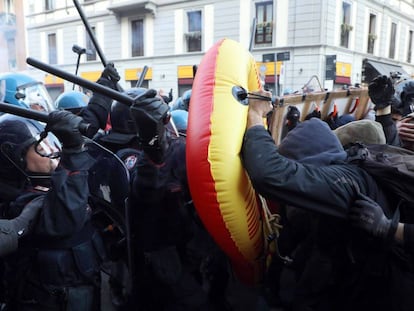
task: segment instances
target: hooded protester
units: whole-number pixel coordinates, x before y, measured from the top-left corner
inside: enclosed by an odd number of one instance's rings
[[[266,199],[308,210],[341,222],[347,222],[349,208],[361,193],[369,196],[382,203],[386,214],[392,219],[393,212],[383,193],[373,178],[359,167],[345,163],[346,155],[337,137],[323,121],[312,118],[296,128],[302,132],[293,131],[292,144],[287,149],[285,144],[278,148],[267,130],[263,125],[263,119],[272,108],[270,101],[253,98],[249,100],[247,125],[242,148],[243,162],[255,190]],[[386,241],[391,243],[373,242],[363,238],[344,225],[343,229],[347,240],[334,242],[342,245],[343,254],[339,270],[334,270],[334,284],[337,285],[334,292],[328,292],[329,297],[327,310],[365,310],[369,309],[382,310],[398,309],[409,310],[413,307],[412,295],[397,295],[402,286],[394,279],[392,273],[386,273],[396,263],[390,260],[390,254],[395,254],[397,245],[391,244],[396,227],[394,223]],[[336,237],[329,229],[327,221],[320,221],[317,227],[326,230],[322,235],[329,241],[329,237]],[[324,273],[311,279],[318,281],[326,277],[325,284],[331,282],[329,273]],[[256,94],[270,98],[270,92],[260,91]],[[324,310],[324,303],[316,307],[311,303],[314,310]],[[408,284],[405,292],[412,288]],[[339,228],[333,225],[333,229]]]
[[[278,292],[278,298],[284,307],[300,310],[307,308],[318,310],[323,306],[334,308],[335,290],[338,286],[335,279],[333,268],[340,263],[340,258],[346,258],[345,239],[344,235],[347,224],[344,220],[297,208],[290,205],[282,205],[282,214],[283,228],[278,240],[279,250],[284,258],[291,258],[290,262],[282,261],[276,257],[271,270],[275,274],[268,277],[268,285],[273,293]],[[315,165],[319,167],[343,163],[347,156],[339,141],[332,132],[327,130],[327,124],[316,117],[301,123],[296,128],[289,132],[279,145],[279,153],[287,158],[295,160],[303,164]],[[303,144],[303,141],[309,141],[313,140],[312,144]],[[314,136],[320,138],[315,141]]]

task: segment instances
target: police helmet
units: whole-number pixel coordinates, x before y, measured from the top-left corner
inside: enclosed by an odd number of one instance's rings
[[[414,112],[414,79],[403,79],[394,85],[395,90],[394,97],[392,103],[392,107],[394,111],[404,116]]]
[[[110,114],[111,129],[109,133],[101,137],[101,141],[108,142],[118,144],[126,144],[131,141],[132,138],[136,137],[137,133],[137,128],[135,124],[135,121],[132,117],[129,106],[121,102],[116,101],[112,103]],[[132,88],[125,91],[123,93],[133,98],[135,98],[145,93],[148,89],[139,87],[137,88]]]
[[[27,171],[26,154],[30,146],[36,143],[36,149],[40,153],[45,156],[55,155],[60,149],[60,144],[56,137],[50,133],[44,139],[40,140],[40,134],[44,131],[44,126],[37,121],[9,114],[3,114],[0,118],[0,178],[8,181],[13,185],[21,184],[32,178],[32,174]]]
[[[184,110],[184,104],[182,98],[183,97],[178,97],[172,105],[170,105],[170,109],[171,111],[179,109]]]
[[[4,96],[3,101],[7,103],[26,108],[48,112],[55,110],[50,96],[46,88],[42,82],[38,81],[27,75],[19,73],[10,73],[6,74],[0,75],[0,82],[4,87]]]
[[[85,94],[83,92],[77,91],[72,90],[72,91],[65,92],[59,95],[56,100],[55,103],[55,107],[58,109],[62,109],[70,111],[75,114],[77,114],[81,111],[83,107],[87,106],[87,105],[89,101],[89,97]]]
[[[171,111],[171,118],[178,132],[182,134],[186,134],[188,121],[188,112],[184,110],[178,110],[180,109]]]
[[[190,88],[189,90],[185,91],[182,96],[184,110],[188,111],[191,97],[192,91]]]

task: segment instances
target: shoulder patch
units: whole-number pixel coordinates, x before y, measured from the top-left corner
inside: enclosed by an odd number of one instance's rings
[[[34,185],[34,189],[38,191],[45,192],[49,191],[49,188],[48,187],[44,187],[39,185],[35,186]]]
[[[137,161],[137,156],[135,155],[129,155],[128,157],[124,159],[124,162],[128,170],[131,170],[135,165]]]

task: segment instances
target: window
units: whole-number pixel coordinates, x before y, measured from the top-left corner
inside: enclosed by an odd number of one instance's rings
[[[14,1],[12,0],[5,0],[4,3],[4,12],[8,14],[13,14],[15,13],[14,8]]]
[[[12,70],[12,69],[16,69],[17,64],[16,61],[16,50],[15,39],[13,38],[9,38],[11,39],[7,39],[8,58],[9,69]]]
[[[411,63],[412,57],[412,50],[413,32],[411,29],[409,32],[408,39],[408,43],[407,58],[407,62],[410,63]]]
[[[353,26],[351,24],[351,7],[350,3],[344,2],[342,4],[342,12],[343,12],[342,16],[341,33],[340,42],[340,46],[348,48],[349,47],[349,43],[350,31],[354,30],[353,29]]]
[[[369,21],[369,27],[368,40],[368,44],[367,53],[373,54],[374,53],[374,49],[376,38],[377,40],[376,29],[376,15],[372,14],[370,14]]]
[[[87,61],[95,61],[97,57],[97,55],[95,47],[92,40],[91,39],[88,32],[86,32],[86,49],[91,53],[87,53],[86,56]],[[91,27],[91,30],[94,36],[96,34],[95,27]]]
[[[389,53],[389,58],[392,58],[392,60],[395,56],[395,43],[396,37],[397,27],[396,23],[392,23],[391,26],[390,40]]]
[[[48,34],[48,46],[49,64],[57,64],[57,55],[56,38],[56,34],[54,33],[50,34]]]
[[[257,25],[256,23],[255,42],[257,44],[261,44],[272,43],[273,33],[273,1],[268,1],[266,2],[256,3],[256,17]]]
[[[190,52],[194,52],[201,51],[202,49],[202,12],[200,11],[190,11],[192,12],[187,12],[188,26],[188,31],[185,35],[187,44],[187,51]]]
[[[131,38],[132,46],[131,55],[132,57],[139,56],[143,56],[144,54],[144,35],[143,26],[144,22],[141,18],[140,20],[135,20],[131,21]]]
[[[54,10],[55,8],[55,1],[53,0],[45,0],[45,11],[47,11]]]
[[[143,80],[140,87],[145,88],[149,88],[149,80]],[[131,80],[130,82],[131,88],[132,88],[136,87],[138,80]]]

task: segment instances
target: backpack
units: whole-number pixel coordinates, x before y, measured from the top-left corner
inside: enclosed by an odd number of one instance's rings
[[[356,164],[367,172],[373,177],[384,192],[388,200],[392,203],[399,213],[400,221],[401,222],[414,224],[414,152],[403,148],[386,144],[381,144],[365,145],[360,143],[356,143],[347,148],[348,156],[348,162]],[[385,275],[394,292],[389,294],[392,299],[388,302],[392,305],[385,309],[396,310],[413,310],[414,306],[414,300],[412,296],[412,290],[414,282],[413,274],[414,268],[414,255],[409,251],[406,252],[401,248],[391,244],[391,252],[380,260],[388,263]],[[371,263],[376,263],[381,256],[375,258]]]
[[[377,144],[365,145],[361,143],[355,143],[350,145],[346,150],[348,154],[348,163],[356,164],[373,176],[376,181],[383,190],[388,198],[399,204],[397,205],[414,206],[414,152],[404,148],[385,144]]]

